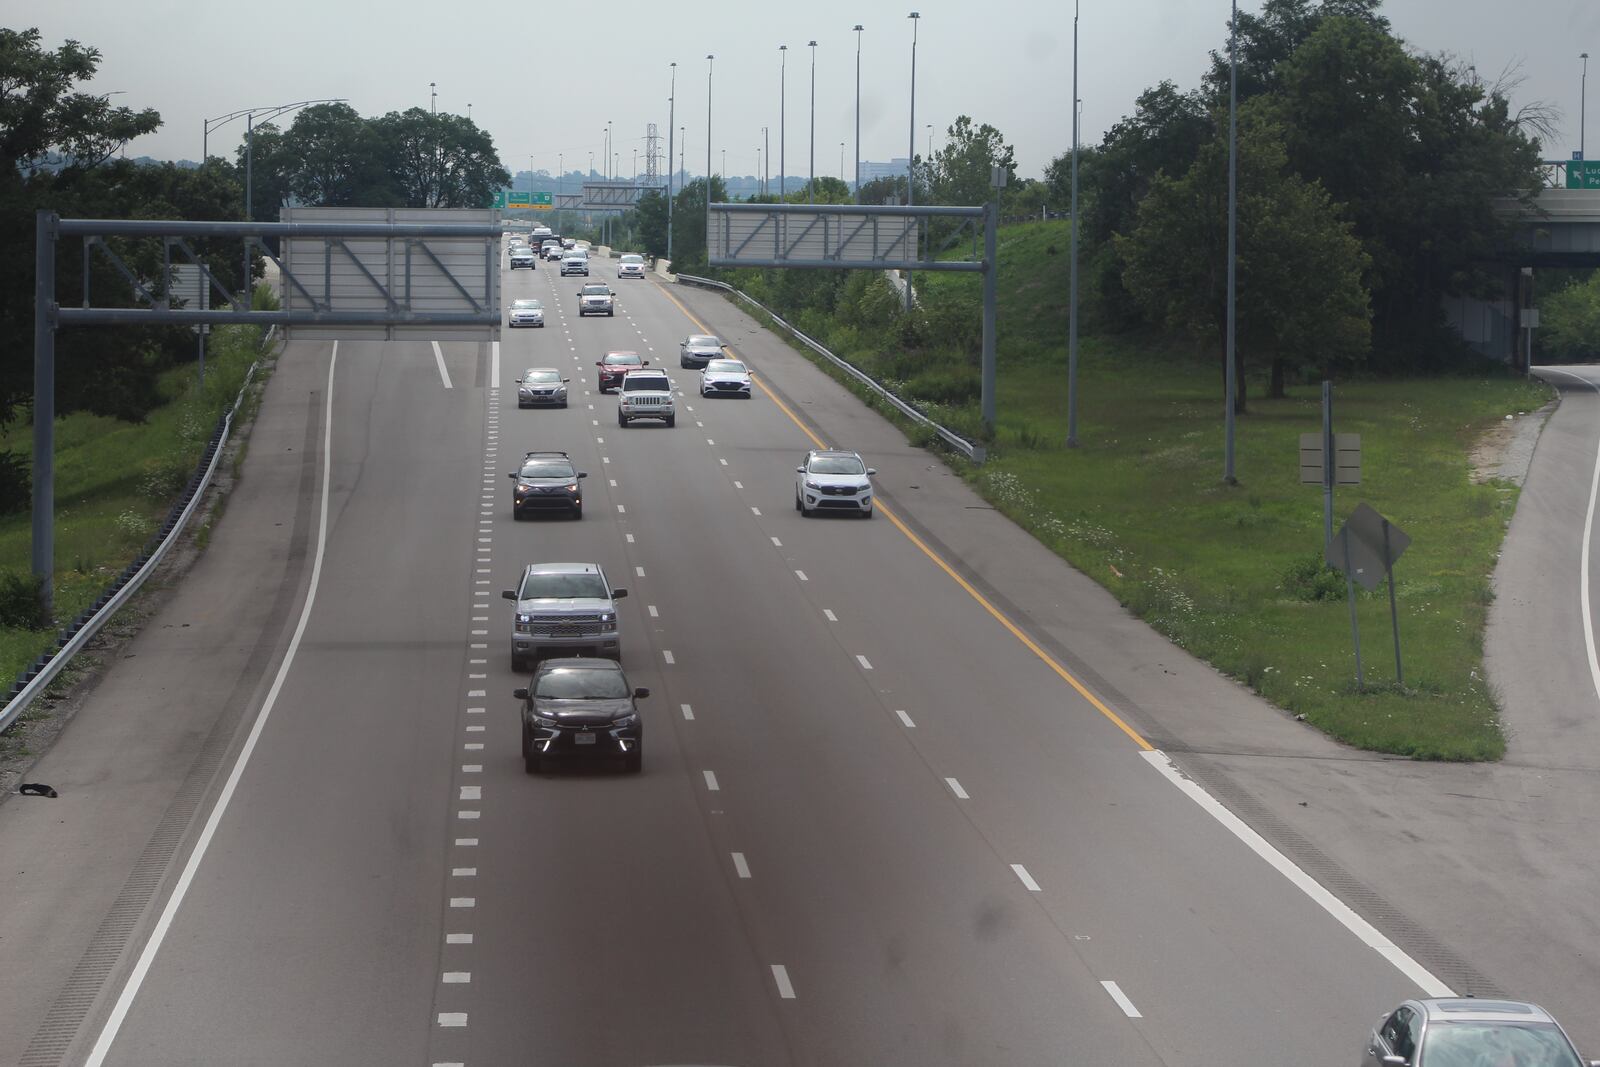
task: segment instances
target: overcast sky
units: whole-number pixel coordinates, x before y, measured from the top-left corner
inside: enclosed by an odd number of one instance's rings
[[[156,108],[165,122],[160,130],[129,145],[127,155],[198,159],[204,120],[238,110],[340,96],[367,117],[430,103],[430,81],[437,84],[439,110],[465,114],[489,131],[509,170],[566,168],[603,167],[603,130],[610,119],[622,178],[643,170],[646,124],[658,123],[664,157],[672,60],[677,66],[676,124],[686,129],[689,171],[706,169],[707,53],[713,53],[712,169],[738,175],[756,173],[762,126],[770,126],[771,174],[778,174],[780,45],[787,44],[787,173],[809,173],[811,57],[808,41],[816,40],[816,173],[839,176],[841,140],[848,170],[854,149],[856,23],[861,22],[861,154],[866,161],[906,156],[910,136],[912,6],[918,9],[914,140],[920,153],[961,113],[994,125],[1014,147],[1021,176],[1034,177],[1071,143],[1072,0],[803,0],[787,4],[757,0],[618,0],[586,4],[308,0],[239,5],[158,0],[0,0],[0,23],[15,29],[37,27],[49,48],[71,38],[100,49],[104,59],[93,87],[127,106]],[[1544,145],[1546,158],[1568,158],[1579,142],[1581,51],[1596,56],[1592,157],[1600,157],[1600,0],[1390,0],[1382,7],[1397,33],[1418,50],[1459,54],[1490,81],[1505,68],[1519,66],[1525,78],[1513,102],[1545,101],[1561,110],[1559,143]],[[1227,0],[1081,0],[1080,73],[1084,143],[1094,143],[1133,106],[1137,93],[1166,77],[1186,89],[1197,85],[1210,48],[1225,47]],[[229,154],[245,133],[243,118],[212,133],[210,151]],[[1258,11],[1260,0],[1241,0],[1241,10]]]

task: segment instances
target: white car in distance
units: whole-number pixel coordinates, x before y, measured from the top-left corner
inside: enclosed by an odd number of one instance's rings
[[[742,361],[731,359],[712,359],[700,374],[700,393],[701,397],[718,396],[733,396],[749,400],[752,394],[751,372]]]
[[[536,257],[531,247],[524,245],[519,245],[512,248],[509,254],[509,269],[514,270],[521,268],[533,269],[537,265]]]
[[[806,518],[823,511],[857,515],[871,519],[873,512],[873,492],[871,477],[876,474],[875,469],[867,467],[859,453],[843,450],[813,450],[807,452],[796,469],[795,508]]]
[[[510,327],[536,327],[541,328],[545,325],[544,312],[541,301],[533,299],[518,299],[513,301],[508,317]]]
[[[636,278],[642,280],[645,276],[645,264],[642,256],[638,254],[623,254],[620,259],[617,269],[617,275],[618,279],[629,278]]]

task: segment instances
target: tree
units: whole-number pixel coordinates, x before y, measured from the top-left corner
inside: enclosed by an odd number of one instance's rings
[[[241,187],[249,183],[250,218],[259,221],[278,221],[280,208],[292,202],[293,169],[296,159],[287,144],[287,136],[273,122],[253,127],[246,140],[236,149],[237,173]],[[271,247],[277,249],[277,241],[270,241]]]
[[[1239,149],[1236,378],[1235,411],[1246,412],[1246,370],[1264,358],[1270,362],[1272,396],[1281,396],[1289,370],[1350,364],[1364,357],[1369,341],[1368,295],[1360,280],[1368,262],[1358,242],[1325,191],[1289,172],[1281,143],[1283,131],[1268,119],[1264,108],[1252,106],[1241,114]],[[1179,179],[1158,175],[1138,211],[1138,225],[1130,236],[1116,238],[1128,289],[1152,319],[1226,350],[1227,206],[1227,142],[1219,139],[1207,145],[1189,171]]]
[[[642,195],[633,212],[633,221],[641,246],[647,254],[663,257],[667,254],[668,217],[667,208],[668,204],[665,192],[661,190],[652,190]]]
[[[1567,361],[1593,361],[1600,353],[1600,271],[1594,271],[1586,280],[1574,282],[1540,300],[1541,324],[1538,340],[1542,353],[1552,358]]]
[[[1384,35],[1390,32],[1389,21],[1376,13],[1383,0],[1266,0],[1259,14],[1238,13],[1237,36],[1238,99],[1241,104],[1278,88],[1282,65],[1330,18],[1346,18],[1365,24]],[[1211,51],[1211,68],[1204,79],[1209,107],[1222,108],[1229,98],[1230,70],[1228,52],[1225,46],[1221,51]]]
[[[947,130],[947,142],[933,156],[928,166],[931,203],[954,206],[971,206],[985,203],[993,198],[992,172],[997,166],[1005,171],[1008,184],[1015,179],[1016,167],[1013,148],[1005,143],[1000,131],[987,124],[974,127],[971,117],[961,114]]]
[[[906,176],[891,176],[874,179],[861,185],[860,192],[860,202],[864,205],[904,204],[906,200],[908,183]]]
[[[288,190],[299,203],[328,206],[399,206],[399,201],[384,160],[383,145],[376,129],[346,103],[332,103],[309,107],[299,113],[282,141],[281,148],[287,168]]]
[[[392,112],[375,121],[384,149],[384,159],[392,174],[400,200],[409,207],[482,207],[491,203],[497,191],[509,186],[510,174],[500,163],[491,139],[471,121],[456,115],[432,114],[417,106],[402,113]]]

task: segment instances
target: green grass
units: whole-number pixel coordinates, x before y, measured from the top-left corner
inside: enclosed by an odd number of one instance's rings
[[[1483,678],[1482,645],[1493,566],[1517,497],[1511,485],[1471,483],[1467,454],[1476,436],[1511,413],[1536,409],[1552,395],[1547,387],[1489,371],[1449,378],[1341,381],[1335,388],[1336,430],[1362,436],[1362,484],[1336,492],[1335,524],[1365,500],[1414,538],[1395,570],[1405,687],[1397,685],[1386,587],[1357,598],[1367,688],[1358,692],[1344,582],[1323,581],[1327,599],[1311,599],[1305,575],[1318,575],[1323,536],[1321,487],[1298,484],[1298,437],[1320,429],[1320,385],[1291,387],[1287,399],[1266,400],[1264,381],[1250,380],[1250,413],[1237,421],[1236,486],[1224,485],[1221,385],[1218,365],[1155,339],[1080,337],[1078,448],[1066,449],[1067,223],[1053,222],[1003,227],[1000,236],[998,418],[988,463],[982,469],[955,464],[984,496],[1174,642],[1335,737],[1368,750],[1439,760],[1497,760],[1506,748],[1494,701]],[[957,354],[932,350],[910,368],[889,329],[866,329],[846,310],[831,329],[821,314],[800,316],[828,347],[920,403],[933,417],[972,437],[982,432],[975,400],[938,403],[914,386],[944,388],[965,371]],[[931,318],[978,309],[977,278],[929,272],[916,279]]]
[[[221,413],[232,404],[259,349],[259,329],[240,326],[214,329],[208,344],[205,389],[199,389],[195,366],[178,367],[164,374],[159,385],[164,402],[141,425],[80,413],[58,418],[56,425],[56,484],[54,596],[56,620],[66,623],[90,605],[155,532],[196,467]],[[0,684],[4,684],[55,643],[55,633],[0,627]],[[0,567],[25,574],[30,570],[31,516],[25,513],[0,518]],[[32,425],[23,422],[0,434],[0,447],[32,455]]]

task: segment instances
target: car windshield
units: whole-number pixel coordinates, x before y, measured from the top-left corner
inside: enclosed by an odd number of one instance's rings
[[[623,380],[623,390],[627,392],[648,391],[670,391],[670,384],[667,378],[650,374],[630,374]]]
[[[511,255],[532,255],[532,250],[526,246],[517,246],[512,249]]]
[[[518,476],[524,480],[541,479],[569,479],[573,477],[574,472],[570,463],[557,461],[536,461],[523,464]]]
[[[1499,1067],[1583,1067],[1556,1026],[1531,1022],[1465,1021],[1436,1021],[1429,1026],[1419,1067]]]
[[[641,359],[637,353],[608,353],[604,360],[605,364],[616,366],[641,366]]]
[[[523,379],[525,383],[551,383],[559,381],[559,372],[547,369],[539,369],[526,371]]]
[[[713,360],[707,364],[706,372],[725,372],[737,374],[743,374],[746,369],[743,363],[735,360]]]
[[[520,299],[513,302],[513,306],[514,310],[539,310],[542,306],[539,301],[528,299]]]
[[[820,455],[812,457],[808,470],[813,473],[851,475],[865,474],[865,467],[861,460],[855,456]]]
[[[540,674],[535,684],[535,696],[541,698],[564,699],[625,699],[630,695],[626,680],[621,671],[607,668],[574,668],[562,667],[548,670]]]
[[[641,256],[636,254],[628,254],[621,257],[621,263],[626,264],[642,264],[643,260]]]
[[[604,296],[609,295],[609,288],[602,284],[594,284],[583,287],[582,295],[589,296]]]
[[[602,578],[595,573],[535,574],[527,575],[518,598],[523,600],[580,598],[609,599],[609,593]]]
[[[716,336],[702,335],[697,335],[689,337],[686,343],[688,347],[707,347],[720,348],[720,341]]]

